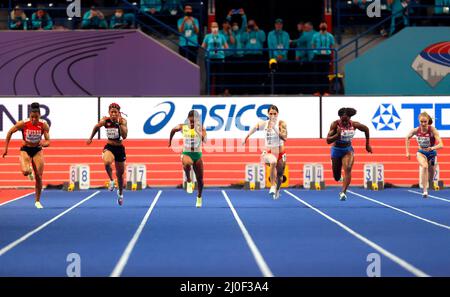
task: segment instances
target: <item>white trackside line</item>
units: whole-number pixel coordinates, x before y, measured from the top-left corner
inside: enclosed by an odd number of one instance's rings
[[[352,229],[344,224],[321,211],[295,195],[286,190],[283,190],[292,197],[313,210],[323,216],[327,219],[336,224],[343,229],[363,242],[376,250],[400,266],[414,275],[420,277],[429,277],[429,275],[417,268],[390,252],[380,246]]]
[[[438,200],[439,200],[443,201],[448,202],[450,203],[450,200],[439,197],[432,195],[428,194],[428,197],[431,198]],[[417,192],[412,190],[409,190],[407,191],[415,194],[422,195],[422,193],[421,192]]]
[[[450,226],[433,221],[419,216],[409,212],[390,205],[376,200],[366,196],[356,193],[352,191],[348,190],[348,192],[361,198],[368,200],[386,207],[397,211],[415,218],[434,225],[440,227],[450,230]]]
[[[29,193],[19,197],[13,199],[2,203],[0,203],[0,206],[2,206],[10,203],[21,199],[29,196],[30,195],[34,194],[34,192],[30,192],[32,193]]]
[[[121,257],[117,263],[110,276],[111,277],[120,277],[125,267],[134,248],[153,210],[163,190],[159,190],[148,210],[144,216],[138,228],[130,241],[124,251]]]
[[[250,249],[259,268],[261,272],[264,277],[272,277],[274,276],[264,259],[262,255],[253,240],[242,221],[233,206],[226,192],[222,189],[222,193],[227,203],[231,210],[233,215],[239,226]]]
[[[72,210],[90,199],[99,193],[101,192],[99,190],[91,195],[79,202],[74,205],[68,209],[51,219],[46,222],[35,229],[22,236],[22,237],[2,248],[0,251],[0,257],[4,255],[4,254],[23,242],[36,233],[47,227],[49,225],[57,220]]]

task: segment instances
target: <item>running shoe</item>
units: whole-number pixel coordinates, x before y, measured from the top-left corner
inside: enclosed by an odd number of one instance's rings
[[[123,204],[123,192],[121,196],[119,193],[119,190],[117,190],[117,192],[118,200],[117,200],[119,205],[122,206]]]
[[[108,191],[109,189],[109,191],[113,191],[114,189],[114,180],[111,180],[109,183]]]
[[[346,201],[347,197],[345,193],[344,192],[340,192],[339,195],[340,202],[341,201]]]
[[[187,193],[192,194],[193,192],[194,185],[193,182],[187,182],[186,187],[186,189]]]
[[[42,204],[38,201],[35,202],[35,207],[39,209],[42,209],[43,208]]]
[[[202,198],[201,197],[197,197],[196,203],[196,207],[199,208],[203,207],[202,206]]]

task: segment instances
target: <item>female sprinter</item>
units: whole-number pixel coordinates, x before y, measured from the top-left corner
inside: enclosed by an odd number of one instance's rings
[[[33,167],[35,178],[35,207],[39,209],[43,208],[40,199],[43,185],[42,178],[44,167],[44,162],[43,158],[42,147],[47,147],[50,145],[49,126],[46,121],[40,118],[40,107],[39,103],[32,103],[29,118],[23,121],[17,122],[7,133],[5,149],[3,154],[3,158],[7,155],[9,144],[12,134],[20,130],[22,131],[23,142],[20,151],[20,156],[21,170],[24,176],[28,176],[33,181],[33,174],[32,169]],[[45,140],[41,140],[42,136],[44,136]]]
[[[356,114],[356,110],[352,108],[342,108],[337,112],[340,119],[333,122],[327,136],[327,144],[335,143],[334,144],[331,149],[331,154],[333,174],[335,180],[340,182],[342,166],[345,174],[343,182],[342,190],[339,194],[340,201],[344,201],[347,199],[346,192],[351,180],[351,172],[354,160],[354,153],[352,145],[352,139],[355,134],[355,129],[365,132],[366,142],[366,151],[372,154],[372,149],[369,143],[370,138],[369,133],[369,128],[361,123],[351,121],[351,117]]]
[[[199,208],[202,206],[202,193],[204,184],[203,179],[204,170],[202,158],[202,142],[206,142],[206,130],[202,125],[199,113],[192,109],[188,114],[188,117],[184,124],[180,124],[171,130],[169,142],[169,147],[171,147],[172,139],[176,132],[182,131],[183,139],[183,151],[181,157],[183,168],[185,172],[187,180],[187,185],[186,189],[188,193],[192,193],[194,185],[191,180],[190,175],[191,165],[193,169],[197,180],[198,192],[196,203],[196,207]]]
[[[434,177],[434,173],[437,153],[436,150],[443,148],[443,143],[436,128],[432,126],[433,120],[425,111],[419,115],[420,126],[411,130],[406,138],[406,157],[410,160],[409,146],[411,138],[415,135],[417,136],[417,140],[419,147],[417,154],[417,159],[421,168],[422,174],[422,178],[420,182],[423,188],[423,198],[428,198],[428,181]]]
[[[250,136],[257,131],[264,131],[265,135],[265,149],[261,155],[262,161],[270,166],[270,180],[273,182],[269,192],[273,199],[278,199],[280,195],[280,188],[283,181],[283,176],[286,163],[286,156],[284,143],[287,139],[287,127],[285,122],[278,119],[279,110],[275,105],[271,105],[268,109],[269,120],[258,122],[256,126],[251,129],[244,141],[244,145]]]
[[[119,206],[123,204],[123,176],[125,169],[125,163],[126,157],[125,148],[123,145],[122,141],[127,138],[128,130],[127,125],[127,121],[121,117],[120,106],[116,103],[111,103],[109,106],[109,117],[103,117],[93,129],[91,136],[87,141],[88,145],[92,143],[92,139],[101,127],[105,127],[108,140],[104,148],[102,156],[106,171],[110,180],[109,187],[110,192],[114,190],[114,181],[112,175],[112,169],[111,164],[115,162],[116,173],[118,184],[118,189],[117,193]]]

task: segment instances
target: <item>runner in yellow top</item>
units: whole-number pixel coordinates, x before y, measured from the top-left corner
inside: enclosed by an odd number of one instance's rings
[[[193,193],[194,185],[190,177],[190,171],[192,166],[197,180],[198,192],[196,204],[198,208],[202,206],[202,193],[204,184],[203,179],[203,172],[204,174],[202,155],[202,142],[206,142],[206,130],[202,125],[200,116],[198,112],[192,109],[188,114],[188,117],[184,124],[180,124],[171,130],[169,142],[169,147],[171,146],[173,137],[176,132],[182,131],[183,139],[183,151],[181,157],[183,168],[185,172],[187,180],[187,193]]]

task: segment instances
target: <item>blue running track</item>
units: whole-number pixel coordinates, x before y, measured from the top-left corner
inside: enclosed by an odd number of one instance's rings
[[[379,255],[381,276],[450,276],[450,190],[434,191],[429,193],[437,198],[423,199],[416,189],[388,189],[376,192],[352,187],[345,202],[339,201],[337,187],[320,191],[308,191],[288,188],[278,200],[272,200],[266,190],[254,191],[223,189],[205,189],[202,209],[195,208],[195,196],[176,189],[150,189],[143,191],[125,192],[125,204],[121,207],[117,206],[115,192],[89,190],[76,192],[44,191],[42,201],[45,208],[41,210],[35,209],[32,195],[0,206],[0,276],[67,276],[68,254],[75,253],[80,256],[81,276],[109,276],[116,270],[120,276],[257,276],[365,276],[375,254]]]

